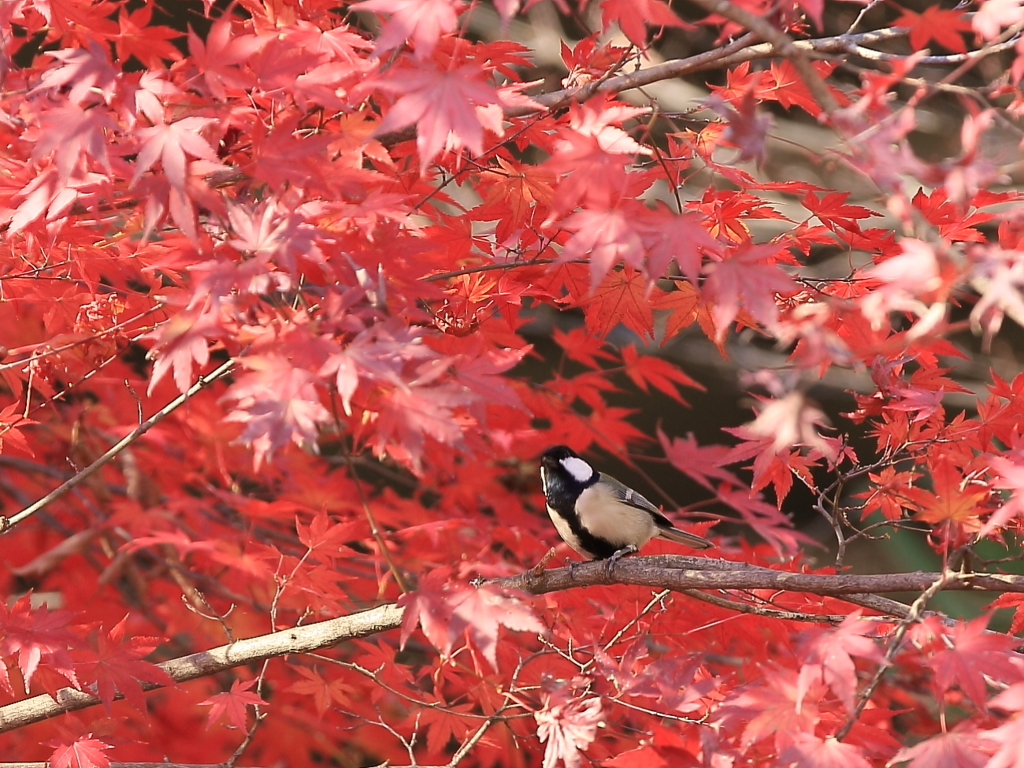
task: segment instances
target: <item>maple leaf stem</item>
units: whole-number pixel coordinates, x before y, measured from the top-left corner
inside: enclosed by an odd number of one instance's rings
[[[186,402],[191,397],[217,380],[228,374],[233,368],[235,361],[229,360],[207,376],[201,376],[193,386],[163,407],[121,440],[116,443],[90,465],[80,471],[56,488],[32,504],[10,517],[0,516],[0,535],[4,534],[16,525],[36,513],[80,484],[161,421]]]

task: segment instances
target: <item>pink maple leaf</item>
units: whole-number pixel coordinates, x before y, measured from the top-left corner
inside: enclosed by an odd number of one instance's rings
[[[890,764],[909,761],[908,768],[983,768],[990,765],[988,751],[989,743],[977,734],[970,731],[970,727],[939,734],[910,747],[901,750],[891,759]]]
[[[653,279],[662,278],[671,260],[676,262],[681,272],[696,286],[704,254],[720,252],[721,246],[707,231],[702,224],[703,216],[693,212],[676,214],[662,207],[651,210],[645,207],[637,218],[636,225],[647,253],[647,273]]]
[[[791,278],[776,265],[776,257],[783,248],[779,243],[756,244],[746,243],[737,248],[731,255],[721,261],[705,265],[705,272],[710,273],[707,281],[705,294],[713,304],[712,311],[716,327],[716,341],[721,342],[738,313],[742,304],[752,316],[770,330],[777,326],[778,312],[775,297],[778,293],[792,293],[796,288]]]
[[[1024,683],[1017,683],[993,698],[988,704],[991,708],[1014,713],[1014,717],[997,728],[982,732],[981,735],[997,746],[997,750],[989,762],[985,764],[986,768],[1024,768],[1024,721],[1020,715],[1024,710]]]
[[[635,220],[622,209],[607,209],[585,209],[572,214],[562,224],[563,228],[575,233],[565,245],[559,257],[563,261],[569,261],[589,256],[591,293],[620,260],[638,269],[642,267],[644,252],[642,239],[635,228]]]
[[[236,404],[225,420],[242,423],[245,429],[238,440],[252,445],[254,452],[254,466],[258,468],[270,453],[288,443],[315,442],[319,425],[330,421],[330,414],[321,403],[315,384],[317,379],[312,372],[295,366],[282,355],[272,354],[244,357],[242,363],[249,371],[241,375],[225,395],[225,399],[234,400]]]
[[[83,109],[72,101],[63,106],[51,107],[39,116],[43,130],[33,149],[32,160],[37,161],[45,157],[54,149],[54,163],[62,180],[68,181],[82,162],[88,156],[93,158],[110,174],[111,168],[107,152],[107,133],[116,129],[116,124],[106,109],[98,106]]]
[[[255,80],[254,75],[238,66],[259,50],[266,41],[263,37],[250,34],[239,34],[232,27],[232,14],[223,14],[214,22],[204,43],[190,28],[188,36],[189,49],[194,63],[202,73],[204,81],[211,94],[218,100],[227,101],[227,89],[246,89],[251,87]]]
[[[780,754],[780,764],[785,765],[789,768],[872,768],[872,763],[867,760],[861,747],[851,744],[840,742],[833,738],[821,738],[809,733],[798,733],[792,743]]]
[[[81,104],[87,101],[94,102],[98,93],[109,103],[117,89],[118,72],[110,64],[109,57],[102,47],[95,41],[90,41],[86,48],[72,48],[46,52],[44,54],[59,60],[62,64],[44,72],[38,84],[32,91],[55,89],[70,86],[68,97],[73,104]]]
[[[422,173],[442,150],[459,152],[464,146],[477,155],[483,152],[484,127],[498,135],[503,135],[501,100],[496,89],[487,81],[484,69],[474,63],[451,69],[440,69],[427,62],[415,69],[401,68],[377,85],[380,89],[403,94],[389,110],[377,130],[378,134],[400,129],[415,122],[417,129],[416,141]]]
[[[548,687],[554,689],[542,691],[543,708],[533,714],[538,725],[538,736],[541,742],[546,742],[543,768],[554,768],[560,759],[566,768],[578,768],[581,764],[580,752],[588,747],[595,740],[597,729],[601,723],[602,705],[600,698],[583,699],[575,696],[569,684],[553,687],[549,682]]]
[[[111,749],[113,745],[93,738],[91,732],[70,743],[53,741],[46,745],[54,748],[47,763],[51,768],[110,768],[110,759],[104,754],[105,750]]]
[[[1019,682],[1024,675],[1024,670],[1014,649],[1018,642],[1014,638],[987,632],[988,617],[981,617],[969,622],[958,624],[951,632],[952,647],[937,651],[927,663],[935,672],[935,684],[943,694],[955,684],[980,709],[984,710],[986,702],[986,677],[999,682]]]
[[[985,0],[972,20],[972,26],[987,42],[997,38],[1001,32],[1002,28],[1015,25],[1024,19],[1024,0]]]
[[[857,683],[854,656],[881,663],[882,654],[873,636],[876,632],[874,622],[862,619],[858,611],[844,620],[838,627],[823,631],[806,644],[806,648],[815,664],[805,665],[804,670],[811,666],[813,674],[821,679],[843,703],[848,711],[853,712]],[[801,677],[805,676],[802,669]]]
[[[184,195],[187,173],[187,155],[218,163],[217,154],[210,145],[199,133],[204,127],[216,121],[212,118],[194,117],[183,118],[173,123],[164,123],[140,129],[136,132],[142,143],[136,162],[136,169],[130,182],[133,186],[143,174],[152,167],[157,160],[161,161],[164,173],[174,188]]]
[[[464,589],[455,592],[447,601],[453,616],[453,625],[458,632],[462,628],[494,669],[498,669],[496,653],[499,627],[503,626],[510,630],[544,636],[547,631],[528,604],[516,598],[483,586]]]
[[[209,361],[209,338],[220,334],[219,314],[207,305],[184,309],[143,337],[155,342],[146,357],[156,361],[147,392],[151,395],[156,386],[168,372],[172,372],[175,384],[180,392],[187,392],[193,381],[193,366],[201,368]]]
[[[458,16],[464,4],[461,0],[366,0],[356,4],[355,9],[391,14],[376,40],[375,52],[380,54],[401,46],[407,39],[413,41],[415,56],[425,58],[431,54],[442,35],[455,29],[458,22]]]
[[[731,450],[728,446],[720,445],[699,446],[692,433],[688,433],[685,438],[668,438],[659,426],[657,430],[658,439],[667,458],[673,466],[707,489],[714,491],[713,480],[722,481],[738,489],[743,485],[733,473],[721,468],[723,464],[729,463],[728,458]]]
[[[436,569],[422,580],[417,591],[402,596],[397,603],[405,608],[401,633],[402,648],[418,624],[431,644],[445,657],[450,656],[456,640],[467,636],[493,667],[497,670],[497,638],[500,625],[515,631],[546,634],[547,630],[528,605],[514,597],[484,586],[479,588],[459,583],[448,583],[449,571],[445,569]]]
[[[998,509],[986,522],[978,533],[979,538],[984,537],[1003,526],[1008,522],[1024,513],[1024,454],[1019,450],[1009,452],[1003,456],[996,456],[989,458],[990,465],[999,477],[994,484],[997,488],[1010,490],[1009,500]]]

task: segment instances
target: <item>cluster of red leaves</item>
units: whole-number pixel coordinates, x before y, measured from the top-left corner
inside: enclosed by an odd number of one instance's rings
[[[613,395],[657,391],[683,404],[680,388],[700,385],[678,366],[637,347],[694,331],[723,348],[734,329],[752,329],[790,350],[788,373],[760,372],[758,412],[727,447],[658,432],[663,455],[708,493],[705,501],[765,543],[721,539],[723,558],[807,569],[781,505],[796,478],[816,491],[822,471],[870,478],[858,519],[913,520],[946,557],[984,538],[1013,543],[1024,513],[1024,377],[994,380],[973,415],[947,413],[944,396],[966,391],[949,376],[953,308],[972,302],[968,323],[989,342],[1008,318],[1024,321],[1019,195],[990,189],[1001,171],[983,147],[997,115],[966,102],[959,156],[927,163],[910,149],[915,110],[891,97],[915,63],[910,56],[851,85],[827,62],[810,66],[834,104],[828,105],[789,59],[730,67],[706,106],[719,120],[678,124],[607,94],[550,108],[526,94],[530,57],[521,45],[462,34],[475,7],[457,0],[368,0],[339,9],[336,0],[203,7],[209,23],[180,34],[128,0],[9,0],[0,4],[0,212],[3,345],[0,433],[4,512],[17,511],[102,453],[223,360],[235,361],[230,376],[201,389],[103,470],[5,535],[8,592],[24,595],[0,606],[0,688],[11,698],[70,687],[95,691],[106,707],[86,718],[18,730],[7,752],[79,768],[126,760],[212,761],[231,756],[261,711],[245,760],[265,764],[327,758],[348,765],[415,760],[443,764],[468,743],[476,765],[548,765],[862,767],[907,760],[914,766],[1019,766],[1024,668],[1011,637],[986,632],[983,619],[951,627],[931,618],[908,627],[858,614],[829,629],[619,588],[579,590],[532,599],[469,586],[471,578],[507,575],[534,564],[554,537],[539,511],[531,457],[553,442],[620,453],[646,440]],[[394,600],[406,607],[402,632],[347,644],[318,659],[296,657],[175,688],[154,661]],[[857,171],[880,191],[872,208],[850,202],[851,193],[802,181],[774,182],[730,162],[762,159],[770,126],[763,105],[807,113],[836,130],[835,161]],[[910,43],[963,51],[974,36],[996,44],[1024,21],[1019,3],[988,0],[969,21],[961,9],[902,13]],[[869,372],[873,388],[857,395],[843,434],[863,424],[878,446],[874,457],[858,457],[806,394],[806,385],[835,368]],[[601,0],[602,31],[617,23],[633,46],[646,46],[651,29],[691,29],[663,0]],[[517,367],[533,350],[524,327],[550,308],[582,314],[583,326],[551,333],[572,367],[538,375]],[[592,37],[562,51],[573,88],[606,77],[632,53]],[[841,601],[810,596],[743,594],[752,606],[827,615],[849,610]],[[800,35],[823,22],[822,1],[771,5],[770,21]],[[1002,94],[1015,100],[1000,119],[1020,114],[1024,51],[1020,42]],[[821,251],[850,254],[848,273],[821,279],[811,265]],[[698,173],[707,182],[693,199],[664,196]],[[1024,601],[1003,595],[993,605],[1016,608],[1013,632],[1024,626]],[[496,1],[505,22],[536,2]],[[713,16],[703,20],[728,37],[736,22]],[[763,16],[770,4],[745,0],[735,5]],[[771,240],[752,235],[762,221],[775,223]],[[555,1],[565,13],[587,4]]]

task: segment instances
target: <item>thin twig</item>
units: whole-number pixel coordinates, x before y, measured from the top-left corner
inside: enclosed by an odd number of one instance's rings
[[[161,421],[185,403],[190,398],[213,382],[229,373],[233,369],[234,361],[228,360],[208,376],[200,376],[195,384],[158,411],[89,465],[42,498],[10,517],[0,516],[0,534],[6,533],[14,526],[28,518],[80,484]]]
[[[908,614],[900,623],[890,640],[886,654],[868,685],[861,691],[854,709],[845,723],[835,736],[836,741],[842,740],[851,731],[896,655],[901,648],[903,639],[911,626],[920,618],[927,603],[951,582],[957,580],[960,575],[947,571],[940,574],[926,590],[912,603]]]

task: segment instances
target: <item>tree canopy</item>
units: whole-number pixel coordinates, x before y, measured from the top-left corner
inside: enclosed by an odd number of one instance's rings
[[[741,0],[257,0],[149,3],[132,0],[7,0],[0,5],[0,546],[6,599],[0,603],[0,730],[6,758],[85,768],[144,762],[178,765],[600,766],[1018,768],[1024,765],[1024,576],[1018,575],[1024,498],[1024,376],[1013,346],[1024,320],[1024,212],[1020,181],[1024,6],[1020,0],[958,4]],[[699,556],[662,541],[615,563],[573,564],[544,511],[536,457],[554,443],[621,470],[678,525],[716,544]],[[688,428],[688,404],[726,381],[747,393],[741,419],[708,408],[714,439]],[[856,553],[895,539],[934,552],[934,566],[921,571],[908,558],[859,562]],[[980,593],[984,610],[954,616],[939,593]]]

